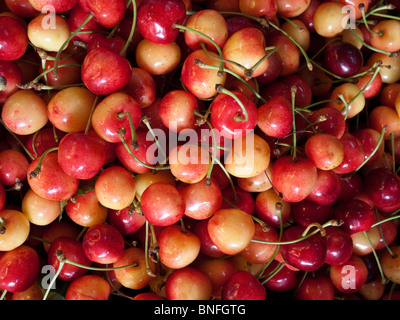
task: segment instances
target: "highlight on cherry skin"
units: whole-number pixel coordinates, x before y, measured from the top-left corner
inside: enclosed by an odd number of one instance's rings
[[[5,0],[0,5],[0,300],[257,300],[268,301],[305,300],[400,300],[400,77],[400,1],[238,0],[23,0]]]

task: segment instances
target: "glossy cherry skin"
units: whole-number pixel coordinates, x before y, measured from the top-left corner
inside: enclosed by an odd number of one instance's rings
[[[351,76],[355,74],[359,71],[363,64],[363,57],[361,51],[349,42],[339,41],[335,41],[327,46],[324,51],[323,60],[323,66],[335,74],[342,77],[346,77]]]
[[[318,233],[308,238],[298,242],[290,244],[285,244],[280,247],[280,249],[283,259],[292,266],[304,271],[314,271],[319,269],[324,263],[326,256],[326,240]],[[282,241],[288,241],[298,239],[303,236],[302,234],[306,228],[296,225],[294,225],[285,230],[282,237]]]
[[[71,132],[63,137],[60,142],[58,152],[58,162],[63,171],[74,178],[86,180],[94,177],[99,171],[105,163],[106,152],[104,147],[105,143],[101,138],[87,135],[81,132]]]
[[[28,38],[27,33],[24,27],[18,20],[11,17],[5,16],[1,16],[0,19],[0,60],[7,61],[13,61],[18,59],[22,57],[25,53],[28,47]]]
[[[126,4],[124,0],[101,1],[95,0],[85,0],[84,2],[87,9],[91,11],[94,15],[99,24],[106,28],[110,28],[115,26],[121,21],[125,14],[126,10]]]
[[[27,175],[27,170],[29,165],[29,161],[25,155],[25,154],[20,151],[12,149],[7,149],[0,152],[0,182],[5,186],[12,186],[18,181],[22,182],[26,179]]]
[[[80,277],[72,281],[68,287],[67,291],[65,295],[65,300],[108,300],[111,292],[111,286],[107,280],[97,275],[88,274]]]
[[[295,220],[297,224],[302,226],[306,228],[309,224],[314,222],[322,224],[329,220],[332,215],[332,210],[330,206],[321,205],[306,199],[299,202],[293,203],[291,205],[291,217]]]
[[[318,174],[317,181],[314,187],[306,199],[312,201],[321,205],[329,206],[336,202],[340,198],[341,188],[340,179],[338,175],[334,172],[330,170],[327,171],[323,170],[318,170]]]
[[[88,53],[97,48],[101,47],[109,49],[115,53],[120,55],[125,45],[125,40],[122,38],[118,36],[114,36],[110,38],[107,38],[105,34],[99,33],[93,33],[91,37],[88,39],[86,48]]]
[[[144,0],[139,6],[137,12],[137,27],[143,37],[148,40],[160,44],[166,44],[175,41],[179,33],[179,29],[174,27],[174,24],[181,24],[186,16],[186,7],[183,1],[179,0]]]
[[[331,265],[339,265],[344,263],[350,259],[353,253],[353,245],[352,240],[349,234],[341,229],[337,227],[330,226],[325,228],[326,232],[326,237],[325,235],[327,250],[327,255],[326,253],[325,263]]]
[[[340,204],[335,208],[334,214],[334,218],[343,221],[341,228],[350,234],[369,230],[376,221],[376,215],[372,206],[365,202],[361,200],[355,199],[351,200]]]
[[[57,0],[50,1],[46,0],[29,0],[29,2],[35,10],[40,11],[44,9],[46,5],[52,5],[56,13],[61,13],[69,11],[80,1],[78,0],[74,0],[66,2]]]
[[[22,83],[22,73],[20,67],[13,61],[0,61],[0,77],[4,77],[6,81],[5,87],[0,91],[0,103],[4,103],[7,99],[11,95],[18,90],[17,85]]]
[[[54,239],[49,248],[48,253],[48,264],[54,267],[57,272],[60,265],[60,262],[57,255],[60,251],[64,254],[66,258],[82,265],[88,266],[92,266],[93,262],[88,259],[82,247],[82,243],[75,239],[70,238],[65,236],[61,236],[55,239]],[[66,281],[71,281],[87,273],[88,271],[87,269],[72,265],[72,264],[65,263],[58,277],[60,279]]]
[[[88,229],[84,235],[82,241],[82,246],[84,251],[86,255],[91,261],[96,262],[102,264],[110,264],[115,262],[120,259],[124,252],[125,246],[124,238],[117,228],[116,228],[111,225],[103,223],[101,223],[93,226]]]
[[[51,152],[44,156],[40,172],[36,177],[28,176],[28,182],[32,190],[34,191],[43,198],[57,201],[66,200],[73,196],[77,190],[79,185],[79,179],[67,175],[61,168],[58,162],[58,152]],[[39,158],[34,159],[30,164],[27,171],[29,174],[35,170],[39,162]]]
[[[276,267],[278,267],[279,262],[273,259],[264,272],[265,278],[262,278],[262,281],[267,290],[278,292],[285,292],[294,289],[298,285],[299,281],[296,271],[293,270],[285,266],[277,273],[271,278],[267,281],[265,281],[267,277],[269,278],[270,273],[274,271]]]
[[[222,300],[265,300],[267,296],[267,293],[265,288],[255,276],[249,272],[244,270],[241,270],[236,272],[227,280],[222,288],[221,295]]]
[[[193,230],[194,233],[199,237],[200,241],[200,253],[208,257],[215,258],[221,257],[225,255],[215,244],[212,240],[209,234],[207,224],[208,226],[208,220],[210,219],[205,219],[203,220],[199,220],[196,224]]]
[[[317,180],[317,169],[310,159],[298,156],[296,161],[293,161],[292,157],[288,155],[280,157],[272,166],[272,178],[271,176],[272,183],[277,190],[282,193],[284,200],[290,202],[297,202],[305,199],[309,195]]]
[[[133,234],[139,230],[145,223],[145,217],[142,215],[136,212],[129,207],[119,210],[109,210],[107,217],[110,224],[117,228],[124,236]]]
[[[399,176],[392,171],[386,168],[378,168],[373,170],[365,177],[364,184],[364,190],[367,196],[377,208],[383,212],[391,212],[395,210],[400,207],[400,180]]]
[[[6,252],[0,257],[0,288],[13,293],[25,291],[36,281],[39,274],[40,262],[38,253],[31,247],[23,244],[11,250]]]
[[[180,220],[183,217],[185,208],[184,200],[175,187],[167,183],[158,182],[150,185],[143,193],[141,197],[141,206],[146,219],[151,223],[158,226],[166,226],[174,224]]]
[[[91,51],[86,55],[81,68],[81,78],[87,88],[93,93],[97,95],[106,95],[122,89],[128,84],[131,78],[131,66],[128,60],[124,57],[106,48],[99,47]]]
[[[307,276],[296,291],[294,298],[297,300],[334,300],[335,296],[335,288],[332,283],[328,275],[321,273],[316,274],[318,275],[312,276]]]
[[[349,260],[342,264],[335,266],[331,266],[329,274],[332,282],[335,287],[339,292],[348,293],[354,293],[358,291],[366,282],[368,275],[368,270],[366,265],[362,259],[359,256],[353,255]]]

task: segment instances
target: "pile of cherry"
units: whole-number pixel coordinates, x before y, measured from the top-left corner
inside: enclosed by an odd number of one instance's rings
[[[31,299],[158,299],[179,300],[358,299],[400,299],[400,249],[398,231],[400,212],[400,23],[398,1],[247,0],[64,0],[5,0],[0,6],[0,92],[1,114],[0,182],[0,299],[10,300]]]

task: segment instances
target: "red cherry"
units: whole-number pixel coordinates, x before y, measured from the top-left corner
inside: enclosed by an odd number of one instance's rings
[[[0,77],[1,81],[0,87],[2,88],[0,91],[0,103],[4,103],[7,99],[9,97],[18,90],[17,84],[18,85],[22,83],[22,73],[20,67],[13,61],[0,61]]]
[[[111,292],[111,286],[107,280],[97,275],[91,275],[87,274],[89,275],[84,275],[72,281],[68,287],[67,291],[65,295],[65,300],[108,300]]]
[[[325,235],[327,250],[327,255],[326,253],[325,263],[331,265],[339,265],[343,264],[350,259],[353,253],[353,245],[352,240],[349,234],[340,228],[330,226],[325,228],[326,232],[326,237]]]
[[[99,24],[106,28],[110,28],[115,26],[121,21],[125,14],[126,10],[126,4],[124,0],[114,0],[108,1],[100,0],[102,1],[96,0],[84,0],[79,3],[84,4],[84,7],[94,15]]]
[[[316,274],[318,275],[312,276],[307,276],[303,281],[296,291],[294,298],[297,300],[334,300],[335,296],[335,288],[332,283],[328,275],[321,273]]]
[[[13,293],[25,291],[36,281],[39,274],[40,262],[38,253],[31,247],[23,244],[11,250],[6,252],[0,257],[0,288]]]
[[[0,60],[7,61],[13,61],[18,59],[22,57],[25,53],[28,47],[28,42],[29,42],[26,30],[22,24],[17,20],[11,17],[5,16],[0,16]]]
[[[314,271],[319,269],[324,264],[327,250],[325,240],[319,232],[301,241],[290,244],[281,245],[280,249],[283,259],[292,266],[301,270],[308,271]],[[283,242],[299,239],[305,230],[304,226],[294,225],[284,231],[282,238]]]
[[[79,1],[80,0],[74,0],[66,2],[65,1],[55,0],[29,0],[29,2],[35,10],[40,11],[42,12],[46,7],[47,6],[52,6],[53,10],[57,13],[63,13],[68,11],[72,9]]]
[[[107,95],[122,89],[128,84],[131,78],[131,66],[128,60],[124,57],[106,48],[100,47],[91,51],[86,55],[81,68],[81,78],[87,88],[93,93],[97,95]]]
[[[139,6],[137,12],[137,27],[143,37],[152,42],[160,44],[166,44],[175,41],[179,33],[179,29],[174,27],[174,24],[181,24],[186,16],[186,7],[183,1],[179,0],[143,0]]]
[[[121,258],[124,252],[125,246],[124,239],[122,235],[116,228],[111,225],[102,223],[91,226],[85,233],[82,240],[82,247],[87,257],[93,262],[104,264],[110,264],[115,262]]]
[[[293,289],[298,285],[299,281],[296,271],[289,268],[285,265],[280,269],[280,271],[275,274],[271,277],[268,276],[270,273],[274,271],[277,266],[278,268],[279,262],[273,259],[263,273],[266,277],[261,279],[267,289],[276,292],[285,292],[289,291]],[[267,276],[270,279],[266,281]]]
[[[241,270],[236,272],[227,280],[223,286],[222,290],[221,295],[222,300],[265,300],[267,296],[267,293],[265,288],[255,276],[249,272],[244,270]]]
[[[64,136],[59,143],[58,156],[58,162],[63,171],[70,176],[78,179],[87,180],[92,178],[97,174],[104,164],[106,155],[103,140],[98,137],[88,135],[81,132],[71,132]]]

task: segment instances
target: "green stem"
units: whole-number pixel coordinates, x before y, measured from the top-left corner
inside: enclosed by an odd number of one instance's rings
[[[243,115],[238,114],[236,115],[234,120],[237,122],[241,122],[241,121],[245,122],[249,120],[249,117],[246,109],[242,102],[234,93],[227,89],[222,86],[223,85],[217,84],[216,87],[217,92],[226,94],[234,99],[239,105],[242,111]],[[243,116],[244,114],[244,118]]]
[[[91,125],[91,121],[93,113],[98,101],[99,97],[99,95],[96,95],[92,105],[91,111],[87,122],[84,134],[87,135],[89,131]]]
[[[29,173],[29,178],[36,178],[41,172],[41,168],[43,160],[48,153],[58,150],[58,147],[52,147],[54,148],[50,148],[43,153],[39,159],[37,165],[35,169]]]
[[[296,130],[295,113],[295,96],[297,91],[297,87],[296,86],[292,86],[291,89],[291,97],[292,111],[293,123],[292,127],[293,133],[293,152],[292,150],[293,161],[294,163],[297,159],[297,134]]]
[[[130,113],[131,112],[118,112],[117,115],[116,115],[119,120],[123,120],[124,117],[127,116],[131,133],[132,138],[131,139],[131,145],[134,150],[136,150],[139,148],[139,144],[138,144],[136,131],[135,126],[134,126],[132,117]]]
[[[57,278],[61,272],[65,264],[65,262],[64,260],[60,260],[58,269],[56,273],[51,280],[50,284],[49,284],[43,297],[43,300],[47,300],[48,295],[51,289],[51,288],[55,282]]]
[[[365,231],[363,231],[364,235],[367,239],[371,248],[372,252],[374,256],[379,270],[381,275],[382,281],[382,283],[386,283],[386,279],[383,272],[378,255],[377,255],[376,251],[373,246],[369,236],[368,237],[368,233]]]
[[[120,55],[123,56],[125,55],[128,48],[133,37],[136,26],[137,14],[137,9],[136,2],[135,0],[133,1],[131,0],[130,2],[132,3],[133,11],[133,19],[131,28],[130,33],[123,49],[121,50]],[[127,5],[128,6],[129,6],[129,0]]]

